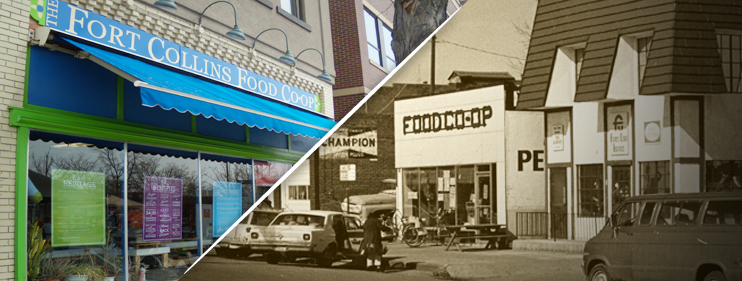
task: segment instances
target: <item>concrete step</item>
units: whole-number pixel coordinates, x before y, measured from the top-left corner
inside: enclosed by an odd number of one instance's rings
[[[513,250],[530,251],[543,251],[550,252],[573,253],[578,254],[583,253],[584,247],[586,241],[564,240],[556,240],[558,241],[542,239],[517,239],[513,241]]]

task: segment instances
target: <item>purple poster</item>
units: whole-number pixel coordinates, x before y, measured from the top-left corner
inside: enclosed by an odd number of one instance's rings
[[[174,240],[182,239],[182,179],[178,178],[156,177],[149,176],[144,178],[144,211],[143,234],[143,241]]]

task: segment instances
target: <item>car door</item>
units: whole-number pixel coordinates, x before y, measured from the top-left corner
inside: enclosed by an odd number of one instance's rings
[[[634,280],[651,280],[656,270],[656,264],[660,261],[656,261],[659,255],[657,247],[661,241],[658,235],[657,227],[654,223],[655,214],[658,210],[660,205],[660,201],[648,201],[644,203],[640,213],[638,222],[634,232],[634,238],[636,242],[632,252],[632,271]]]
[[[637,242],[635,235],[641,202],[626,202],[611,216],[613,232],[609,242],[605,244],[606,248],[606,257],[610,265],[609,272],[612,278],[627,280],[633,280],[632,267],[632,259],[633,251]]]
[[[351,243],[351,247],[357,252],[359,248],[361,242],[364,236],[362,225],[360,220],[358,217],[350,216],[344,216],[344,220],[349,239]]]

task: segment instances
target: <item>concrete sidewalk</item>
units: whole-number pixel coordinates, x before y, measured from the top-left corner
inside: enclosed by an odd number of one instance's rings
[[[415,248],[408,247],[406,244],[397,242],[388,245],[389,252],[385,255],[385,259],[389,259],[391,268],[405,268],[431,272],[434,276],[444,279],[485,279],[499,278],[517,280],[525,279],[525,275],[531,278],[537,275],[536,280],[558,279],[553,277],[560,274],[571,277],[581,276],[581,254],[508,250],[484,250],[484,245],[473,245],[461,252],[454,247],[445,252],[445,246],[423,246]]]

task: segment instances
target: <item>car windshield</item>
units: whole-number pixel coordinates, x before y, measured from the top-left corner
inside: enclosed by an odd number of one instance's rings
[[[301,214],[285,214],[283,215],[279,215],[274,221],[271,225],[294,225],[307,226],[324,227],[324,216]]]

